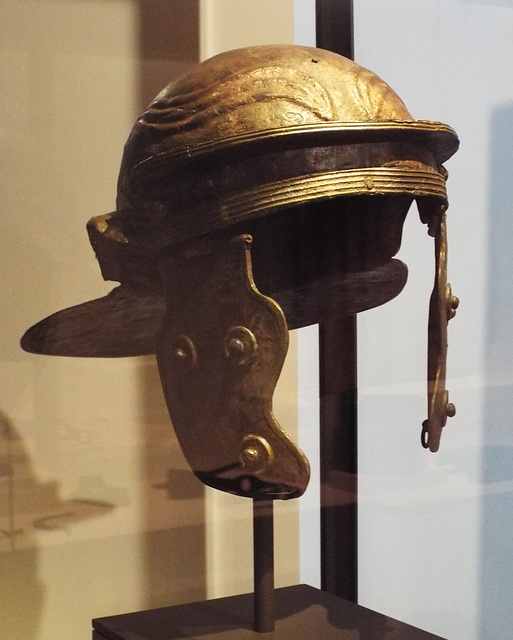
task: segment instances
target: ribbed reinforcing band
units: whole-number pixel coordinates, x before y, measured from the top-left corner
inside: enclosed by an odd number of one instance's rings
[[[325,199],[341,196],[402,194],[409,195],[415,198],[424,196],[437,197],[447,201],[445,178],[433,169],[418,169],[395,167],[373,167],[334,171],[326,173],[290,178],[252,188],[224,199],[221,206],[223,219],[230,219],[268,209],[285,207],[316,199]]]

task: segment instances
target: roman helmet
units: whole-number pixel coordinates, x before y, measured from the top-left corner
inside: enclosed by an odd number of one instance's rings
[[[282,45],[245,48],[220,54],[185,72],[160,93],[135,124],[124,149],[115,212],[92,218],[87,229],[104,278],[121,283],[107,296],[59,312],[28,329],[21,346],[30,352],[72,356],[111,357],[156,353],[169,412],[184,454],[197,476],[208,485],[239,495],[285,499],[299,496],[306,488],[309,475],[308,461],[278,424],[272,413],[272,395],[287,351],[288,330],[359,312],[383,304],[400,293],[407,279],[407,266],[393,257],[400,248],[403,221],[413,200],[435,241],[436,275],[430,306],[428,364],[428,417],[422,429],[422,444],[436,452],[446,417],[454,412],[445,388],[447,323],[458,304],[447,283],[445,213],[447,206],[445,161],[459,148],[456,133],[445,124],[413,119],[399,97],[377,75],[334,53],[314,48]]]

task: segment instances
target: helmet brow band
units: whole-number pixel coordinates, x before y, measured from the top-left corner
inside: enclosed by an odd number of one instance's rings
[[[249,189],[223,200],[222,205],[222,214],[224,219],[233,219],[245,214],[249,211],[256,212],[266,210],[272,207],[284,207],[315,199],[325,199],[340,196],[367,195],[405,194],[414,197],[431,196],[446,200],[445,178],[432,169],[417,169],[394,167],[372,167],[335,171],[307,176],[294,177]]]

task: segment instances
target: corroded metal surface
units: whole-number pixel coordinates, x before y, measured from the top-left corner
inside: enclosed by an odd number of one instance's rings
[[[232,493],[254,497],[291,498],[301,495],[308,484],[309,468],[307,460],[283,431],[272,413],[272,396],[288,348],[288,330],[282,311],[276,303],[258,292],[252,278],[250,250],[251,237],[246,235],[226,241],[194,241],[162,260],[162,272],[167,283],[168,307],[157,343],[157,356],[163,387],[172,421],[182,449],[192,470],[207,485]],[[178,272],[182,278],[172,277]]]
[[[122,286],[110,296],[55,314],[27,332],[22,343],[25,350],[58,355],[101,356],[126,356],[152,353],[164,308],[163,283],[157,264],[160,252],[194,237],[241,225],[251,225],[251,229],[238,227],[238,233],[251,233],[257,242],[272,213],[287,214],[292,227],[300,228],[307,216],[293,217],[307,207],[318,223],[310,242],[323,243],[325,231],[323,207],[332,211],[331,201],[339,202],[342,227],[349,210],[358,210],[365,195],[388,227],[400,235],[402,220],[396,219],[394,200],[406,197],[446,202],[445,181],[441,164],[455,152],[459,143],[453,129],[441,123],[414,119],[392,89],[375,74],[332,52],[305,47],[283,45],[246,48],[221,54],[186,72],[166,87],[137,121],[126,145],[118,182],[117,211],[91,219],[87,229],[105,279],[120,282]],[[319,279],[288,281],[285,290],[271,284],[262,289],[283,303],[290,329],[370,308],[396,296],[404,283],[390,261],[393,255],[374,242],[373,248],[382,261],[372,266],[337,255],[337,263]],[[376,235],[374,230],[354,219],[352,238]],[[331,289],[338,304],[325,305]],[[396,282],[385,299],[383,292],[395,278]],[[329,310],[316,319],[315,308]],[[357,293],[359,278],[364,284]]]
[[[449,395],[446,386],[447,354],[448,347],[447,336],[448,321],[453,318],[459,305],[459,299],[453,295],[451,287],[447,280],[447,244],[446,217],[443,213],[436,226],[436,230],[430,230],[435,236],[435,254],[436,266],[434,286],[430,301],[428,331],[428,418],[423,423],[421,439],[423,446],[433,452],[438,452],[442,430],[446,424],[447,418],[455,415],[456,411],[455,406],[449,400]]]
[[[445,285],[445,225],[440,214],[447,206],[445,161],[458,149],[456,132],[442,123],[414,119],[392,89],[375,74],[332,52],[286,45],[247,48],[218,55],[181,75],[161,92],[136,123],[126,144],[119,176],[116,211],[92,218],[87,229],[104,278],[121,283],[110,295],[57,313],[31,328],[22,339],[22,348],[38,353],[87,356],[129,356],[157,352],[165,395],[180,443],[193,470],[206,484],[244,496],[280,498],[300,496],[308,480],[308,463],[272,416],[272,395],[286,351],[287,330],[363,311],[384,303],[398,295],[406,281],[407,267],[394,257],[400,248],[403,222],[413,199],[424,212],[436,238],[437,278],[430,311],[429,416],[423,430],[423,443],[435,451],[449,407],[445,389],[446,321],[454,302]],[[253,237],[254,284],[247,236]]]

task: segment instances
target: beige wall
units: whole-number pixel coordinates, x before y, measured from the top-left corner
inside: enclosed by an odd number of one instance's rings
[[[201,31],[200,46],[200,53],[203,60],[220,52],[240,47],[263,44],[292,43],[294,36],[294,0],[260,0],[256,2],[252,0],[200,0]]]
[[[103,283],[85,233],[86,219],[114,208],[116,178],[124,142],[138,113],[170,78],[197,61],[200,54],[255,42],[292,40],[291,2],[201,2],[201,12],[193,0],[13,0],[0,0],[0,159],[3,180],[0,195],[3,221],[0,280],[3,307],[0,354],[0,639],[13,640],[89,639],[91,617],[197,599],[224,591],[247,590],[251,585],[249,503],[209,496],[187,467],[169,424],[153,358],[98,360],[40,357],[23,353],[18,346],[19,337],[29,325],[56,310],[106,293],[111,287]],[[293,504],[278,510],[279,583],[294,582],[297,575],[296,511]],[[289,431],[295,428],[295,369],[292,355],[284,388],[275,409]]]

